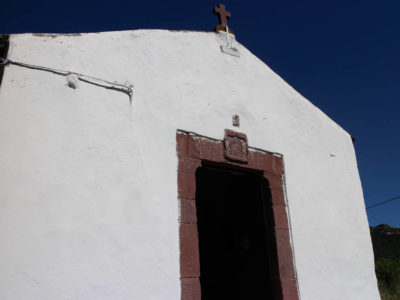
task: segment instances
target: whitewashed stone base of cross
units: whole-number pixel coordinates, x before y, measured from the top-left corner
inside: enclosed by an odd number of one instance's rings
[[[218,31],[218,37],[220,41],[221,45],[220,47],[222,52],[226,54],[231,55],[236,57],[240,57],[240,53],[238,50],[237,43],[234,35],[228,32],[220,31]]]

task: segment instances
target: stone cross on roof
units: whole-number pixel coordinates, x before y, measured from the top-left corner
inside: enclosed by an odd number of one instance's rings
[[[228,27],[227,20],[228,19],[231,17],[231,13],[227,11],[226,12],[225,5],[221,4],[218,5],[220,6],[214,7],[214,14],[218,15],[220,20],[220,25],[222,25],[226,27]]]

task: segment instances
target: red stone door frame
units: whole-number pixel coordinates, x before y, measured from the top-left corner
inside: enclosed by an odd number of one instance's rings
[[[254,150],[248,148],[246,135],[229,130],[225,130],[225,140],[221,141],[200,136],[188,132],[178,131],[176,136],[177,142],[178,166],[178,195],[180,203],[180,227],[179,231],[180,241],[180,265],[181,287],[181,300],[201,300],[200,277],[200,268],[196,208],[195,198],[196,194],[196,178],[195,173],[198,168],[205,164],[219,165],[225,169],[234,169],[249,172],[256,172],[262,175],[268,183],[271,196],[271,203],[272,207],[274,240],[276,244],[276,264],[272,276],[274,290],[274,299],[299,300],[290,236],[286,203],[284,195],[283,178],[284,173],[282,157],[265,152]]]

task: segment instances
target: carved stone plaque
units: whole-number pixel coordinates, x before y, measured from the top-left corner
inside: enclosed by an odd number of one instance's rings
[[[248,163],[248,143],[246,134],[236,132],[225,128],[224,149],[225,147],[225,157],[229,160],[242,163]]]

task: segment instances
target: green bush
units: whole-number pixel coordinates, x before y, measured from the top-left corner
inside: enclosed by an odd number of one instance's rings
[[[381,293],[381,300],[400,300],[400,296],[398,295],[383,293]]]
[[[380,258],[375,263],[375,268],[378,281],[379,289],[383,300],[385,299],[389,300],[400,300],[400,258]]]

